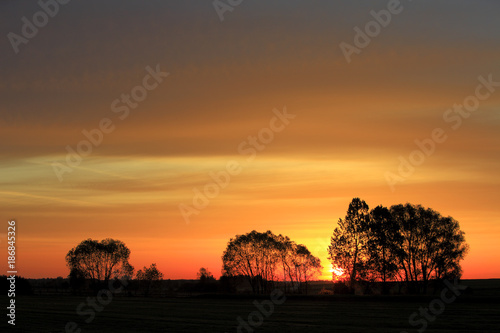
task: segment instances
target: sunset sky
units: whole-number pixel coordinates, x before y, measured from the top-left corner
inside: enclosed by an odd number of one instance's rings
[[[58,12],[16,51],[7,34],[21,35],[25,16],[30,23],[40,8],[36,1],[0,1],[0,175],[1,249],[4,253],[8,219],[17,219],[17,262],[19,274],[31,278],[68,276],[64,255],[84,239],[118,238],[131,249],[131,263],[138,269],[156,262],[166,279],[195,278],[199,267],[207,267],[217,277],[221,274],[221,256],[230,238],[253,230],[280,233],[308,247],[324,264],[323,278],[330,277],[326,249],[338,219],[344,217],[352,197],[361,197],[371,208],[409,202],[432,208],[459,221],[471,250],[462,264],[465,278],[500,278],[500,60],[500,1],[401,1],[400,12],[347,62],[339,45],[343,42],[354,45],[355,27],[362,29],[375,18],[369,12],[385,9],[390,1],[245,1],[224,13],[222,22],[211,1],[72,1],[59,7]],[[437,127],[447,137],[413,172],[391,188],[386,180],[387,174],[399,175],[400,156],[407,160],[418,147],[414,140],[429,140]],[[240,168],[198,214],[191,215],[188,224],[179,207],[193,206],[195,192],[214,182],[210,174],[223,172],[229,164]],[[89,153],[71,167],[66,162],[68,149],[77,150],[87,139],[83,133],[101,127],[109,129]],[[485,98],[465,118],[448,109],[473,99],[478,89]],[[142,99],[137,105],[119,100],[133,92]],[[267,141],[254,149],[250,137],[260,137]],[[478,77],[497,82],[486,88]],[[288,120],[272,120],[287,110]],[[1,274],[6,274],[6,260],[0,261]],[[72,171],[58,174],[62,164]],[[270,132],[270,121],[281,130]],[[156,81],[149,73],[160,69]]]

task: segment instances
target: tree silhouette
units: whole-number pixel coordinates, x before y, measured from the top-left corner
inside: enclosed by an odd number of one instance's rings
[[[418,292],[422,285],[424,293],[430,280],[460,277],[461,273],[460,261],[464,258],[468,250],[463,231],[460,230],[459,223],[451,217],[443,217],[437,212],[431,209],[409,204],[401,205],[395,205],[388,209],[382,206],[378,206],[367,214],[368,210],[366,203],[358,198],[354,198],[349,206],[345,220],[341,219],[334,231],[328,251],[333,264],[342,267],[347,273],[347,278],[352,289],[356,280],[373,281],[382,281],[385,289],[385,282],[397,279],[405,282],[410,292]]]
[[[133,268],[128,261],[130,255],[130,251],[123,242],[108,238],[100,241],[89,239],[83,241],[78,245],[67,253],[66,260],[68,266],[72,274],[81,276],[87,279],[90,279],[93,286],[98,285],[102,280],[106,283],[112,278],[118,278],[133,275]]]
[[[363,272],[367,259],[367,247],[369,224],[370,218],[368,205],[362,200],[355,197],[349,205],[347,213],[344,220],[339,219],[338,225],[335,229],[331,238],[331,243],[328,248],[329,258],[336,265],[343,268],[346,273],[346,278],[349,282],[349,286],[352,288],[359,272]]]
[[[320,275],[322,267],[319,258],[313,256],[307,248],[303,245],[296,245],[294,258],[295,274],[296,278],[294,279],[299,283],[304,282],[307,294],[308,281]]]
[[[142,281],[145,286],[145,296],[148,296],[152,286],[156,282],[162,279],[164,274],[160,272],[157,268],[156,263],[152,263],[148,269],[145,265],[143,269],[138,271],[136,275],[136,279],[140,281]]]
[[[223,264],[223,276],[233,277],[236,276],[243,276],[247,278],[251,285],[254,293],[270,291],[270,287],[274,286],[274,282],[281,280],[284,284],[286,290],[286,284],[288,280],[294,290],[299,288],[302,281],[307,285],[307,281],[319,274],[321,267],[319,259],[313,256],[304,245],[297,244],[285,236],[273,234],[270,230],[264,233],[260,233],[255,230],[244,235],[238,235],[230,240],[222,256]]]
[[[399,227],[393,218],[389,210],[386,207],[378,206],[370,211],[370,217],[368,233],[368,241],[367,246],[368,256],[367,271],[366,275],[368,280],[375,281],[380,280],[383,284],[383,292],[386,293],[386,282],[392,280],[396,277],[398,270],[398,258],[401,254],[401,248],[400,246],[402,239],[398,229]]]
[[[293,273],[295,266],[294,262],[297,245],[287,236],[277,235],[277,253],[279,257],[284,284],[285,292],[287,287],[286,283],[287,279],[290,281],[290,285],[293,290],[294,286],[294,273]]]
[[[397,224],[401,237],[401,250],[398,257],[400,267],[404,273],[404,277],[412,291],[415,291],[417,281],[423,281],[424,292],[430,279],[452,278],[461,276],[460,260],[464,258],[468,250],[468,246],[465,242],[464,232],[460,230],[459,223],[451,217],[443,217],[432,209],[426,209],[419,205],[415,206],[408,203],[404,205],[396,205],[391,207],[391,214]]]
[[[277,250],[278,245],[272,232],[260,233],[255,230],[245,235],[238,235],[235,239],[231,239],[222,257],[224,273],[230,276],[242,275],[247,277],[252,287],[253,293],[265,292],[267,281],[274,281],[274,273],[276,270],[276,265],[279,259]]]
[[[196,287],[197,291],[204,292],[214,292],[217,290],[218,286],[215,279],[212,274],[207,268],[201,267],[197,273],[198,283]]]
[[[210,280],[214,281],[216,279],[212,276],[214,275],[210,272],[209,272],[207,268],[201,267],[198,273],[197,274],[197,278],[201,281],[199,282],[204,283]]]

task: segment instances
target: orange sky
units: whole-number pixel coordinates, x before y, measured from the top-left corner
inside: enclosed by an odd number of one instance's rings
[[[18,273],[32,278],[66,276],[65,253],[84,239],[117,238],[131,249],[131,263],[138,269],[156,262],[166,278],[194,278],[202,265],[219,277],[222,253],[230,237],[254,230],[281,233],[306,246],[323,261],[325,279],[329,269],[326,250],[332,232],[353,197],[361,197],[371,207],[409,202],[429,207],[458,219],[471,249],[463,264],[464,278],[500,278],[498,240],[500,236],[499,175],[500,88],[490,94],[456,131],[442,116],[447,110],[475,93],[479,75],[500,82],[498,3],[488,2],[452,6],[440,1],[432,4],[411,3],[348,65],[339,47],[341,41],[353,43],[355,25],[362,26],[371,19],[370,11],[384,9],[386,2],[308,5],[301,1],[243,2],[221,23],[211,3],[111,1],[105,5],[95,1],[69,3],[15,55],[7,37],[1,42],[0,85],[0,211],[3,220],[17,218]],[[417,147],[413,141],[429,138],[434,128],[442,128],[447,137],[414,173],[392,191],[385,179],[386,172],[398,173],[399,156],[408,157]],[[222,172],[233,159],[243,170],[187,224],[179,209],[179,204],[192,205],[193,191],[213,182],[209,172]],[[65,163],[67,145],[74,149],[84,138],[82,131],[96,129],[103,118],[110,118],[115,128],[59,182],[52,163]],[[148,67],[157,67],[170,74],[122,120],[111,109],[113,101],[142,83]],[[284,106],[294,117],[252,160],[238,150],[239,145],[261,132]],[[0,3],[1,33],[21,32],[22,16],[32,17],[39,7],[8,1]],[[5,236],[0,244],[5,252]],[[7,270],[3,260],[0,269]]]

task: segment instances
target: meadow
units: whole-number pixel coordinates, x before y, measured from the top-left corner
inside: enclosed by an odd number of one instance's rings
[[[75,322],[82,332],[219,332],[237,332],[238,316],[247,322],[249,314],[257,310],[253,303],[269,300],[269,296],[233,295],[207,295],[192,297],[152,298],[117,296],[99,312],[95,312],[95,318],[87,324],[84,320],[90,317],[77,314],[78,304],[86,301],[86,297],[47,295],[34,295],[17,297],[16,332],[65,332],[66,322]],[[325,296],[287,296],[283,304],[275,304],[272,313],[267,317],[263,316],[263,324],[240,330],[242,332],[381,332],[416,332],[421,326],[410,326],[408,317],[422,307],[428,307],[430,302],[439,296],[377,296],[327,295]],[[444,309],[433,321],[429,321],[425,332],[448,333],[455,332],[500,332],[500,297],[499,279],[485,283],[476,281],[468,283],[476,286],[473,291],[462,295]]]

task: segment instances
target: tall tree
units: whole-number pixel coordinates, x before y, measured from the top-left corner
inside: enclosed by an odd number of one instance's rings
[[[101,281],[107,282],[112,278],[118,278],[126,276],[131,277],[133,274],[133,268],[129,262],[130,251],[124,243],[118,240],[108,238],[100,241],[89,239],[83,241],[78,245],[70,250],[66,256],[66,261],[70,271],[76,274],[76,272],[87,279],[90,279],[93,285],[97,284]]]
[[[349,205],[345,219],[339,219],[338,225],[335,229],[331,238],[331,243],[328,248],[329,258],[333,264],[343,268],[346,273],[346,277],[349,282],[351,289],[358,276],[358,272],[363,270],[367,260],[367,231],[369,227],[370,218],[368,205],[362,200],[355,197]]]
[[[461,273],[460,261],[464,258],[468,250],[468,246],[465,241],[464,232],[460,230],[459,223],[451,217],[443,217],[437,212],[429,208],[424,208],[420,205],[402,204],[392,206],[389,210],[381,206],[377,207],[367,214],[368,206],[358,198],[354,198],[350,205],[345,220],[339,220],[338,226],[334,231],[328,251],[334,267],[338,266],[344,269],[351,287],[356,279],[371,281],[379,280],[384,282],[398,278],[405,282],[410,292],[418,292],[421,286],[425,293],[429,280],[438,279],[460,277]]]
[[[398,256],[400,255],[402,238],[398,229],[398,225],[393,218],[389,210],[386,207],[378,206],[370,211],[370,218],[368,231],[368,240],[367,247],[368,253],[367,276],[369,276],[368,280],[379,280],[383,283],[385,292],[385,282],[394,279],[398,271]]]

